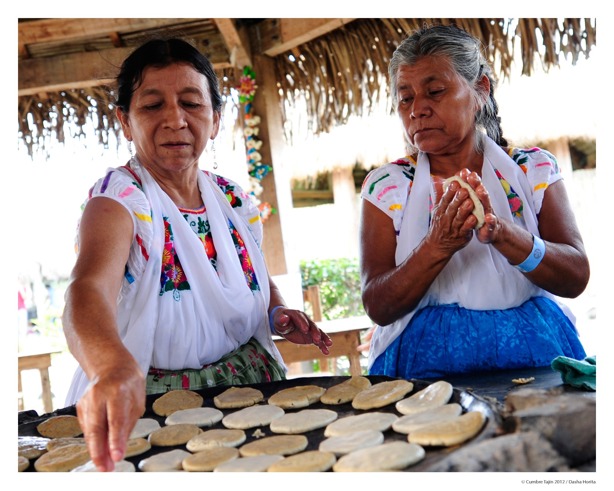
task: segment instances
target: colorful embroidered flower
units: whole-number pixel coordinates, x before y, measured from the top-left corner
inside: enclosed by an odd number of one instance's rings
[[[229,190],[224,194],[233,208],[236,207],[241,206],[242,203],[239,197],[234,193]]]
[[[520,216],[522,211],[522,206],[523,206],[522,202],[519,197],[515,196],[517,197],[508,197],[508,200],[510,207],[511,212],[516,216]]]
[[[207,255],[210,259],[212,259],[216,257],[216,251],[213,239],[210,233],[204,236],[204,244]],[[203,240],[203,237],[201,237],[201,240]]]
[[[515,192],[509,183],[504,179],[502,175],[499,171],[495,169],[495,172],[506,194],[509,206],[511,211],[513,215],[518,217],[522,216],[523,207],[523,203],[519,197]]]

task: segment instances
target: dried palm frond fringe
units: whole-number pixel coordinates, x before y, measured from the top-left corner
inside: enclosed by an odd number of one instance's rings
[[[289,119],[288,112],[295,109],[299,98],[308,113],[309,126],[314,133],[327,132],[334,126],[346,123],[349,115],[361,116],[368,115],[376,99],[389,104],[388,63],[393,51],[407,34],[426,25],[441,24],[456,24],[481,39],[486,54],[499,78],[508,78],[512,71],[517,48],[522,62],[521,73],[529,76],[539,60],[546,71],[559,64],[559,55],[571,56],[574,64],[582,56],[588,58],[591,49],[596,43],[595,19],[509,19],[461,18],[457,19],[363,19],[357,20],[329,34],[276,57],[276,67],[285,121]],[[286,138],[291,139],[291,130],[286,129]]]
[[[538,18],[522,19],[459,18],[455,19],[358,19],[332,32],[275,57],[276,76],[279,89],[281,109],[286,138],[291,141],[293,128],[289,118],[300,100],[311,131],[315,134],[330,131],[333,127],[345,124],[350,116],[366,116],[377,103],[390,105],[387,68],[391,54],[407,33],[426,24],[456,24],[480,38],[487,54],[499,78],[509,77],[518,49],[522,73],[530,76],[538,60],[545,70],[558,65],[560,56],[571,56],[573,64],[582,56],[588,58],[591,49],[596,43],[596,19],[568,19]],[[46,93],[44,98],[37,96],[21,96],[18,103],[19,119],[19,138],[31,155],[36,150],[45,151],[46,142],[50,137],[64,143],[64,122],[71,123],[78,136],[86,124],[94,124],[100,143],[106,146],[112,133],[118,135],[120,131],[112,103],[114,91],[106,86]],[[236,84],[236,72],[231,69],[218,74],[225,92]]]

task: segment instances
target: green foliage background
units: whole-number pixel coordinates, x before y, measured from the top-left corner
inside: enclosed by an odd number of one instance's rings
[[[303,290],[312,285],[318,285],[320,289],[321,305],[323,318],[328,320],[365,315],[361,298],[360,277],[358,259],[352,258],[341,258],[337,259],[309,260],[300,262],[300,266]]]

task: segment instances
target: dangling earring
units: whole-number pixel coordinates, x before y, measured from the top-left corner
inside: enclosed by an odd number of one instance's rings
[[[135,157],[134,156],[134,153],[132,145],[132,141],[130,140],[128,140],[128,150],[130,154],[131,158]]]
[[[216,153],[215,140],[213,140],[212,143],[213,162],[213,169],[217,169],[218,167],[217,159],[216,157]]]

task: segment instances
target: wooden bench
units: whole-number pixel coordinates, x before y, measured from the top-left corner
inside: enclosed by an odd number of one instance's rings
[[[336,320],[315,322],[319,327],[330,336],[333,342],[329,355],[324,355],[315,345],[296,345],[279,336],[273,336],[274,341],[286,364],[314,360],[319,360],[323,362],[328,362],[332,359],[346,356],[349,360],[351,375],[358,376],[362,374],[362,370],[360,362],[360,352],[356,349],[361,342],[361,334],[373,326],[372,321],[366,316],[362,316]]]
[[[44,353],[24,354],[18,354],[18,410],[24,410],[24,405],[23,396],[21,371],[35,369],[39,370],[41,380],[43,408],[47,414],[53,411],[52,395],[48,368],[51,366],[51,355],[57,352],[42,352]]]

